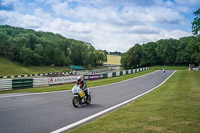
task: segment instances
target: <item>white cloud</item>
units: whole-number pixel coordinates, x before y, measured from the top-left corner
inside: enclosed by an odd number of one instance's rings
[[[161,26],[165,24],[170,25],[184,25],[188,23],[184,16],[179,13],[180,9],[175,9],[176,5],[170,1],[164,2],[160,0],[158,1],[154,1],[155,4],[142,6],[142,2],[127,4],[130,0],[126,0],[127,3],[119,9],[119,4],[117,3],[122,3],[122,1],[117,1],[112,5],[110,1],[104,0],[84,1],[86,0],[71,0],[62,2],[59,0],[36,0],[39,2],[44,2],[46,6],[50,4],[51,9],[52,7],[52,12],[46,12],[45,9],[40,8],[36,8],[32,14],[15,12],[13,11],[0,11],[0,24],[9,24],[9,25],[27,28],[31,28],[37,30],[47,31],[51,32],[58,33],[68,38],[72,38],[80,40],[89,42],[97,49],[112,51],[120,51],[124,52],[126,51],[135,44],[138,43],[142,44],[151,41],[156,41],[160,39],[174,38],[177,39],[184,36],[189,36],[192,34],[178,29],[174,29],[170,30]],[[77,2],[82,4],[77,4],[73,9],[68,2]],[[159,27],[156,25],[161,25]]]
[[[176,3],[183,5],[200,5],[200,4],[199,0],[175,0]]]
[[[68,3],[69,2],[65,1],[63,3],[55,1],[54,1],[52,5],[52,7],[53,11],[57,13],[59,15],[68,15],[64,13],[66,13],[66,10],[68,10]]]
[[[17,2],[17,0],[2,0],[1,3],[3,6],[8,6],[9,5]]]
[[[161,6],[162,7],[154,7],[156,6],[150,7],[146,7],[138,6],[136,5],[131,7],[129,6],[122,8],[120,12],[117,7],[111,7],[107,6],[102,8],[97,8],[95,7],[78,5],[75,9],[69,8],[67,2],[62,2],[64,3],[58,2],[52,2],[52,7],[55,13],[61,15],[72,18],[77,19],[79,19],[83,21],[91,21],[95,22],[102,21],[106,21],[106,23],[119,24],[123,24],[127,25],[128,24],[151,23],[168,23],[179,24],[186,21],[183,16],[179,14],[180,13],[170,8]]]
[[[162,37],[168,39],[166,38],[171,38],[178,39],[182,37],[188,36],[192,36],[192,33],[179,30],[175,30],[169,31],[163,30],[162,35]]]

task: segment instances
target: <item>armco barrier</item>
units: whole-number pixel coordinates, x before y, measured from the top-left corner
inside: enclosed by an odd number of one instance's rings
[[[8,90],[12,90],[12,79],[2,79],[4,80],[0,80],[0,91]]]
[[[117,74],[117,76],[122,76],[123,75],[123,71],[118,71]]]
[[[64,77],[53,77],[35,78],[17,79],[4,79],[0,80],[0,91],[6,90],[19,89],[26,88],[39,87],[51,85],[58,84],[66,83],[75,82],[77,78],[77,76],[66,76]],[[147,67],[143,67],[145,68],[140,68],[128,70],[113,72],[101,74],[88,75],[84,75],[84,79],[88,79],[91,80],[95,79],[108,78],[125,75],[127,74],[139,72],[141,69],[141,71],[150,69]],[[25,75],[24,77],[26,77]]]
[[[116,77],[116,72],[112,72],[112,77]]]
[[[13,79],[12,82],[12,89],[17,89],[28,88],[32,88],[33,86],[33,78],[28,78],[26,79]]]
[[[103,73],[103,78],[108,78],[108,74],[106,72],[104,75]]]
[[[128,70],[126,70],[126,76],[128,74]]]
[[[48,81],[48,79],[46,78],[33,78],[33,87],[35,88],[36,87],[40,87],[49,86]]]
[[[99,79],[104,78],[109,78],[119,76],[130,74],[142,71],[148,70],[150,68],[147,67],[143,67],[145,68],[140,68],[127,70],[114,72],[106,73],[102,74],[84,75],[84,79],[87,80]],[[101,75],[101,78],[98,76]]]

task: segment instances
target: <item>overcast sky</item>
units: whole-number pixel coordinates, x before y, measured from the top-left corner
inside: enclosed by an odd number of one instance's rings
[[[199,0],[0,0],[0,25],[8,25],[36,30],[37,31],[47,31],[55,33],[58,33],[67,38],[71,38],[88,42],[92,44],[97,49],[112,51],[118,51],[125,52],[136,43],[143,44],[152,41],[156,41],[160,39],[174,38],[177,39],[181,37],[192,35],[191,30],[191,23],[194,18],[193,12],[197,10],[200,6]]]

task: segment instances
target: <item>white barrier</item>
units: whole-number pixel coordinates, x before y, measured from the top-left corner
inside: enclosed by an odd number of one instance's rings
[[[128,70],[128,74],[131,74],[131,70]]]
[[[123,71],[123,75],[126,75],[126,71]]]
[[[135,69],[133,69],[133,73],[135,73]]]
[[[46,78],[33,78],[33,87],[35,88],[36,87],[40,87],[49,86],[48,83],[48,79]]]
[[[120,76],[120,71],[117,71],[116,74],[116,76]]]
[[[0,91],[8,90],[12,90],[12,79],[4,79],[0,80]]]
[[[112,73],[108,73],[108,78],[112,77]]]

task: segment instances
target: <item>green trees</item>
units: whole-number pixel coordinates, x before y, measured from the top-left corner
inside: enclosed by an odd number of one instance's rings
[[[192,23],[192,31],[194,35],[199,35],[200,33],[200,7],[198,10],[194,12],[194,15],[197,17],[195,17],[193,22]]]
[[[77,65],[92,66],[98,65],[103,63],[106,59],[106,55],[101,51],[96,50],[91,44],[84,42],[71,39],[64,38],[64,37],[58,34],[54,34],[49,32],[37,32],[33,30],[27,30],[22,28],[18,28],[9,26],[0,26],[0,56],[26,65],[44,65],[48,66],[52,64],[56,66],[67,66],[71,64]]]
[[[193,22],[192,23],[192,31],[195,36],[194,39],[193,39],[188,47],[188,51],[189,51],[191,55],[190,58],[190,62],[193,62],[197,64],[198,62],[200,65],[200,7],[198,10],[194,12],[194,15],[197,17],[195,17]]]
[[[141,61],[141,54],[142,56],[141,46],[138,44],[136,44],[136,45],[128,50],[129,51],[123,54],[122,55],[121,61],[122,67],[126,69],[129,68],[133,68],[138,67]]]
[[[137,67],[142,66],[163,65],[187,65],[191,63],[193,64],[197,64],[197,66],[200,62],[200,36],[196,36],[198,37],[185,37],[178,39],[180,40],[172,39],[163,39],[159,40],[156,42],[150,42],[146,44],[141,45],[137,44],[128,50],[127,52],[122,54],[121,63],[123,68],[128,69]]]
[[[43,59],[44,61],[43,57],[43,53],[44,49],[42,45],[41,44],[37,44],[36,43],[35,48],[33,51],[33,58],[32,56],[34,65],[42,65]]]
[[[32,57],[33,51],[31,49],[24,46],[23,46],[20,52],[20,57],[24,65],[27,65],[32,64]]]
[[[175,64],[180,65],[188,65],[190,62],[190,55],[193,54],[189,52],[188,47],[192,39],[194,39],[194,37],[182,37],[184,38],[180,38],[178,42],[176,55],[176,59]]]
[[[194,37],[191,41],[187,47],[187,49],[190,55],[189,58],[190,63],[195,64],[200,64],[200,36],[196,36],[198,37]]]
[[[95,61],[96,65],[102,65],[104,61],[105,63],[107,61],[106,56],[106,55],[103,51],[99,50],[98,50],[94,52],[95,56]]]
[[[157,44],[153,42],[150,42],[142,46],[141,52],[142,50],[141,65],[144,66],[151,66],[156,64],[160,64],[161,63],[161,59],[157,56],[156,51]]]
[[[178,41],[174,39],[169,39],[163,40],[164,39],[157,41],[157,46],[155,50],[156,50],[156,54],[161,58],[162,64],[167,65],[169,65],[174,64],[174,63],[176,59],[176,50],[178,43]]]

